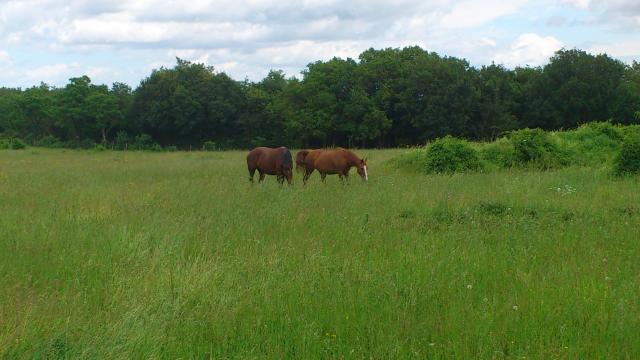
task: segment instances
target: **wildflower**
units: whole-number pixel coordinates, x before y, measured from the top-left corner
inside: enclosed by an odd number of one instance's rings
[[[486,298],[483,298],[483,302],[487,303],[488,302],[488,298],[484,297]]]
[[[517,311],[518,310],[518,306],[516,305],[514,305],[512,306],[513,310]]]
[[[468,288],[466,289],[472,289],[472,285],[470,284],[469,283],[466,287]]]

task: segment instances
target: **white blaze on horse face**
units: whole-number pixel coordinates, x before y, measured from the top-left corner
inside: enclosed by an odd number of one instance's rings
[[[365,181],[368,181],[368,176],[367,167],[368,166],[364,165],[365,179]]]

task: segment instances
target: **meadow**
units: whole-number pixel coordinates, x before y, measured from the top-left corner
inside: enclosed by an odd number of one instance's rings
[[[335,176],[322,185],[316,172],[304,188],[299,174],[294,175],[294,186],[279,186],[271,176],[262,184],[249,185],[243,151],[166,153],[30,149],[0,152],[0,358],[185,358],[246,359],[389,358],[533,359],[640,358],[640,178],[612,176],[608,164],[587,167],[571,166],[553,170],[509,169],[450,175],[426,175],[397,168],[388,162],[402,150],[357,151],[369,157],[369,183],[363,183],[352,170],[350,185],[342,185]]]

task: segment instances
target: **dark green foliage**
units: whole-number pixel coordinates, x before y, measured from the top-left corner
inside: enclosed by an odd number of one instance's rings
[[[215,151],[217,150],[217,146],[215,142],[211,141],[206,141],[203,143],[202,150],[207,151]]]
[[[155,145],[157,145],[153,140],[151,136],[147,134],[141,134],[137,136],[136,136],[133,142],[130,147],[131,150],[153,150]]]
[[[0,139],[0,150],[4,149],[19,150],[24,149],[26,148],[26,144],[21,140],[16,138],[11,138],[7,139]]]
[[[119,131],[116,135],[114,142],[114,149],[119,150],[124,150],[128,149],[129,138],[127,132],[125,131]]]
[[[619,176],[640,174],[640,135],[636,134],[633,134],[626,137],[624,140],[620,151],[617,155],[614,161],[614,173]]]
[[[467,141],[448,136],[437,140],[428,146],[425,152],[425,159],[424,168],[425,172],[430,174],[435,173],[445,173],[449,174],[457,172],[476,171],[482,168],[482,164],[480,161],[477,151],[471,147]]]
[[[615,124],[636,124],[640,122],[640,66],[637,62],[627,65],[606,55],[592,55],[576,49],[558,51],[544,67],[509,69],[493,64],[475,69],[465,59],[443,56],[414,46],[405,48],[369,49],[360,54],[358,60],[335,58],[311,63],[303,70],[303,79],[287,78],[283,71],[273,70],[259,82],[237,81],[211,67],[178,59],[174,67],[155,69],[134,91],[128,85],[116,82],[111,87],[92,83],[88,76],[73,77],[65,87],[57,88],[42,84],[24,90],[0,88],[0,132],[35,146],[91,148],[96,142],[113,149],[138,148],[173,145],[187,149],[211,140],[221,149],[263,146],[316,147],[337,146],[378,147],[411,146],[449,135],[477,140],[493,140],[517,128],[539,128],[547,130],[572,129],[586,122],[609,119],[611,123],[584,127],[572,138],[558,138],[557,145],[576,154],[575,163],[582,164],[611,161],[608,156],[597,155],[597,149],[616,150],[620,145]],[[502,144],[483,149],[482,156],[491,162],[503,166],[539,164],[542,168],[559,166],[561,162],[519,148],[511,152]],[[152,138],[140,145],[135,138],[146,133]],[[512,159],[512,155],[539,156],[533,160]]]
[[[521,166],[531,166],[536,168],[545,169],[556,168],[569,165],[571,160],[569,155],[566,150],[560,148],[556,141],[552,139],[548,133],[540,129],[524,129],[511,132],[508,137],[513,147],[513,155],[514,165]]]
[[[58,138],[53,135],[47,135],[35,141],[34,142],[34,146],[42,147],[55,148],[60,148],[64,147],[64,143]]]

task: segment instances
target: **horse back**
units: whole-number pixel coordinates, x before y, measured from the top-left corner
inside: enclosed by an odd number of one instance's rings
[[[315,162],[316,169],[326,172],[330,173],[343,171],[347,166],[347,154],[345,149],[337,149],[333,150],[328,150],[323,152],[319,154]]]

